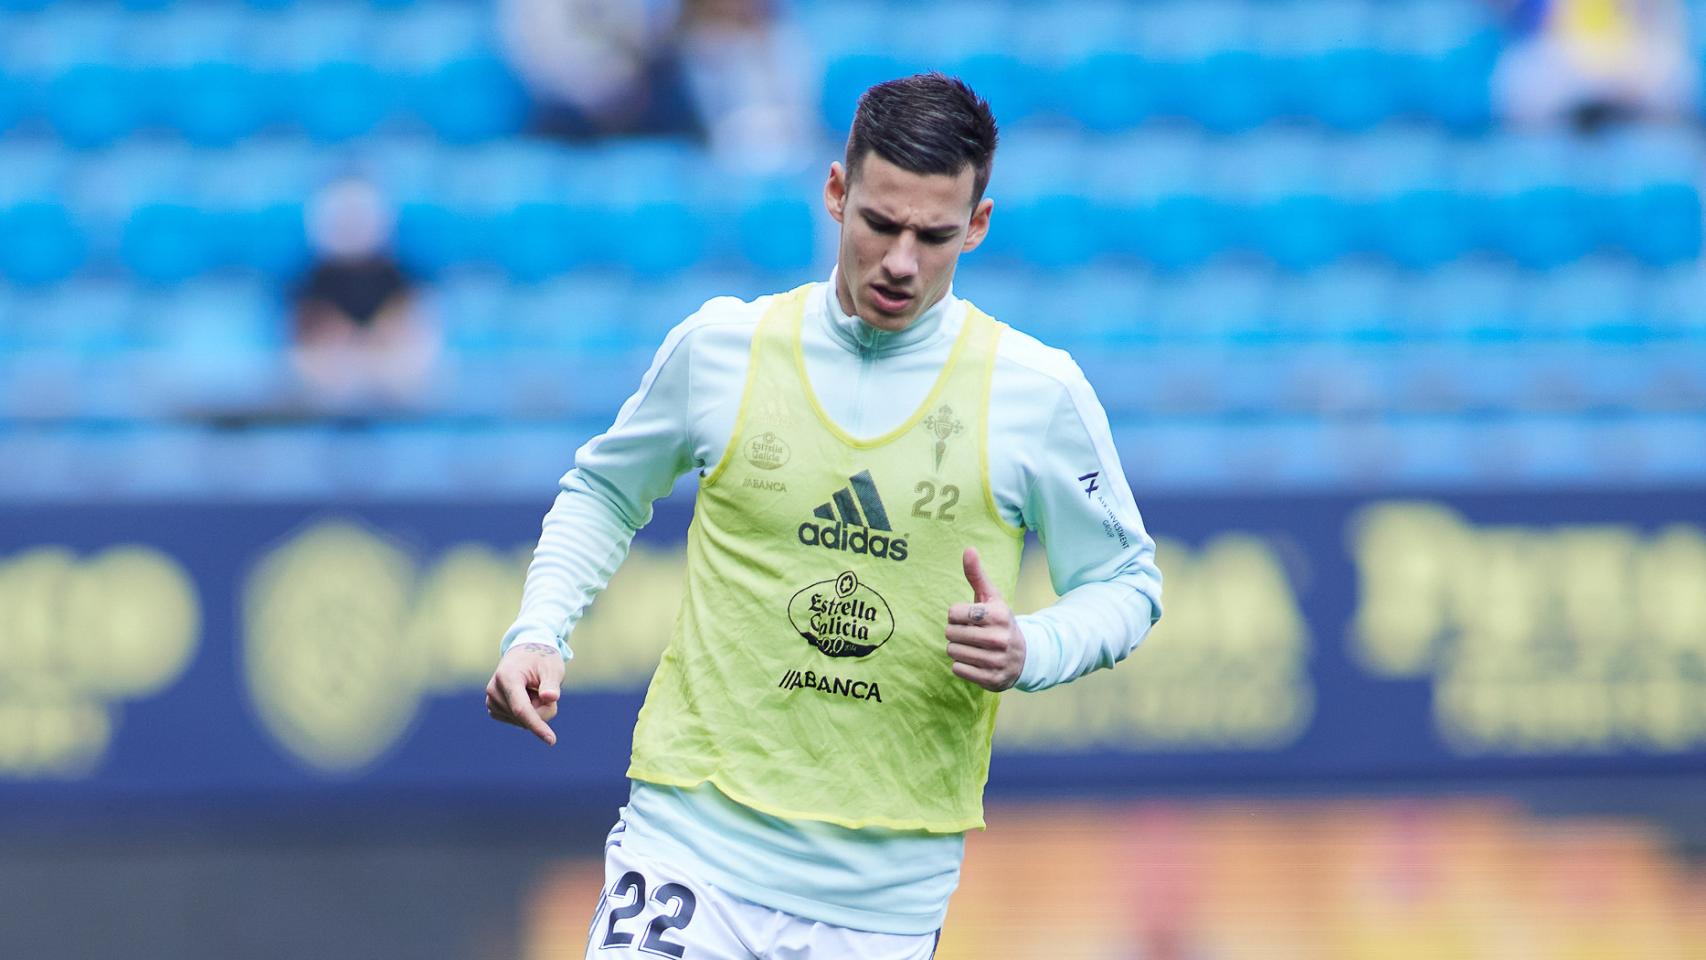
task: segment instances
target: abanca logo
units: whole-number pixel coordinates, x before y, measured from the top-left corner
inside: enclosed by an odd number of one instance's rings
[[[830,523],[817,523],[809,519],[798,526],[797,535],[801,544],[901,561],[908,557],[907,541],[902,537],[892,537],[888,515],[870,473],[866,470],[849,477],[849,485],[835,492],[830,500],[814,508],[813,516]]]

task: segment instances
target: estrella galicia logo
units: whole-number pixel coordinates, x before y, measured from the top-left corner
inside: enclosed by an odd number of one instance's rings
[[[827,657],[864,657],[873,652],[890,638],[894,630],[894,620],[890,607],[876,591],[861,583],[853,571],[844,571],[834,579],[814,583],[798,591],[789,602],[788,613],[791,624],[804,639]]]
[[[866,470],[849,477],[849,485],[835,492],[830,500],[816,507],[812,516],[827,523],[808,520],[798,525],[797,534],[800,544],[901,561],[908,559],[908,545],[905,537],[894,537],[887,513],[870,473]]]
[[[745,458],[756,467],[765,470],[775,470],[786,464],[790,458],[791,452],[787,443],[775,433],[768,431],[751,439],[745,446]]]

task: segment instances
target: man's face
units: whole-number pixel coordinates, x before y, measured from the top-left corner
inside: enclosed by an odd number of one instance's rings
[[[824,197],[830,214],[840,225],[837,293],[842,309],[885,331],[901,331],[942,298],[951,283],[959,255],[978,247],[986,233],[993,204],[987,197],[973,206],[974,172],[969,164],[955,176],[914,174],[895,165],[873,152],[865,153],[856,178],[850,181],[841,163],[832,163]]]

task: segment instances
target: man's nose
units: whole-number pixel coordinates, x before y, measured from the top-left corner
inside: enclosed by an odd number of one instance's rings
[[[890,246],[882,262],[883,267],[889,276],[897,280],[908,280],[917,272],[917,257],[916,242],[903,232]]]

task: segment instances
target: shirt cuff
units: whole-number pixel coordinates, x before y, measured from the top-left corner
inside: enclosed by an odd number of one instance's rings
[[[523,643],[534,643],[555,648],[565,661],[573,659],[573,653],[564,640],[547,628],[532,624],[518,624],[510,628],[504,637],[500,646],[500,657],[515,645]]]
[[[1058,682],[1060,651],[1059,640],[1050,626],[1033,615],[1021,615],[1015,620],[1025,639],[1026,656],[1016,688],[1022,691],[1031,692],[1053,686]]]

